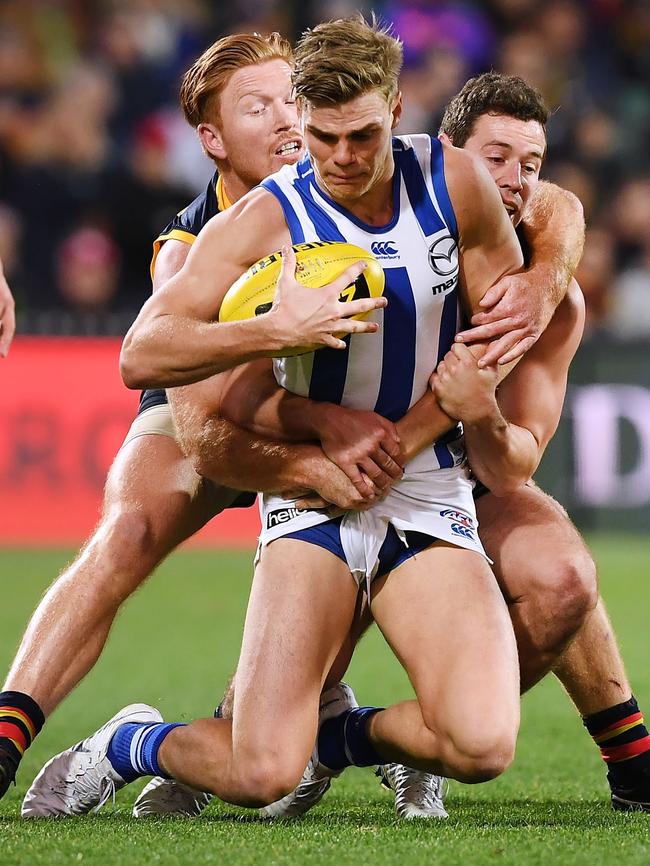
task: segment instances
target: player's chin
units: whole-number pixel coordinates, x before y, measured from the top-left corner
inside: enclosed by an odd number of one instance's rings
[[[507,209],[508,216],[511,221],[513,226],[516,227],[520,222],[522,218],[523,208]]]

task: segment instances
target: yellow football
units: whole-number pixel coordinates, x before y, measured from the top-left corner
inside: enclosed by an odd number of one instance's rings
[[[360,260],[368,265],[355,281],[341,292],[338,300],[345,302],[371,297],[380,297],[384,291],[384,271],[371,252],[352,244],[341,242],[316,241],[309,243],[303,243],[292,246],[297,256],[296,278],[303,285],[313,288],[319,288],[330,283],[349,267]],[[224,322],[240,321],[253,318],[269,311],[273,303],[281,266],[281,252],[275,252],[252,265],[231,287],[223,298],[219,314],[219,321]],[[304,347],[285,354],[295,355],[313,351],[313,347]],[[357,319],[365,319],[369,313],[353,316]]]

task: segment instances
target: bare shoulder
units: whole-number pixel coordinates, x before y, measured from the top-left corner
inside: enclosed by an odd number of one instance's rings
[[[156,256],[153,271],[153,290],[156,291],[177,273],[183,267],[191,248],[191,244],[185,241],[174,239],[167,239],[161,246]]]
[[[204,256],[204,249],[219,250],[220,261],[226,261],[239,267],[243,270],[260,258],[276,250],[288,240],[288,230],[280,203],[275,197],[262,188],[257,187],[225,211],[212,218],[201,231],[192,249],[190,259]]]
[[[469,151],[454,146],[444,141],[442,143],[445,175],[445,179],[450,195],[454,194],[459,197],[470,197],[472,190],[476,191],[482,189],[486,176],[494,186],[493,182],[479,160]]]

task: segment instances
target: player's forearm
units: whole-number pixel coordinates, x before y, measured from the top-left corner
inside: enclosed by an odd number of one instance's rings
[[[530,268],[540,269],[546,273],[547,295],[549,303],[556,307],[565,295],[571,279],[579,263],[583,251],[585,231],[583,208],[578,198],[569,192],[549,183],[540,183],[524,214],[524,231],[531,250]]]
[[[465,443],[470,466],[478,479],[496,495],[506,495],[526,483],[532,476],[537,467],[541,455],[539,446],[531,432],[525,428],[509,423],[503,416],[496,402],[489,414],[469,422],[464,422]]]
[[[262,316],[243,322],[223,323],[207,323],[172,314],[147,319],[141,323],[136,321],[125,337],[120,356],[120,367],[123,380],[128,388],[165,388],[194,383],[245,362],[269,355],[274,350]]]
[[[451,419],[439,406],[433,393],[428,389],[425,394],[407,413],[396,425],[400,439],[405,461],[407,463],[456,425],[456,421]]]
[[[333,404],[316,402],[287,391],[278,386],[271,372],[268,376],[239,376],[236,372],[224,395],[221,406],[221,414],[237,426],[257,435],[287,442],[304,442],[320,439],[323,430],[330,425],[335,414],[345,411]]]
[[[211,418],[204,422],[200,435],[194,438],[189,446],[190,456],[198,473],[216,483],[243,490],[279,493],[289,489],[306,491],[318,489],[324,465],[327,461],[319,447],[311,445],[298,445],[276,442],[253,435],[222,419]]]

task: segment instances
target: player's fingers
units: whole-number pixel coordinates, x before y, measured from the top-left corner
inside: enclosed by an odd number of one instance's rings
[[[398,436],[394,436],[391,434],[383,437],[380,443],[381,447],[388,457],[397,463],[401,455],[401,442]]]
[[[344,334],[361,333],[376,333],[379,329],[379,323],[362,320],[344,318],[332,324],[332,329]]]
[[[502,299],[506,292],[508,285],[506,280],[500,280],[497,284],[488,289],[479,303],[480,307],[487,308],[492,307]]]
[[[342,350],[346,348],[346,343],[341,339],[332,334],[325,334],[322,339],[322,344],[326,347],[335,349]],[[337,330],[340,330],[340,328],[337,324]]]
[[[346,318],[361,314],[364,314],[380,308],[386,307],[388,302],[387,298],[381,296],[374,298],[364,298],[353,301],[339,303],[339,313],[341,317]]]
[[[368,475],[364,472],[360,471],[356,465],[349,467],[341,467],[348,477],[360,495],[365,499],[373,499],[377,493],[377,489]]]
[[[504,355],[514,347],[520,340],[523,335],[521,333],[511,332],[490,344],[486,352],[478,362],[478,367],[483,368],[495,365],[500,362]]]
[[[331,504],[319,496],[307,496],[300,499],[294,504],[297,509],[306,509],[317,510],[330,507]]]
[[[474,327],[458,333],[455,338],[456,342],[467,343],[478,342],[484,340],[488,340],[502,336],[512,329],[512,322],[509,318],[501,319],[496,322]]]
[[[333,294],[340,295],[343,291],[354,283],[359,276],[367,267],[366,261],[358,261],[344,270],[339,276],[328,284],[327,289]]]
[[[468,365],[475,366],[476,360],[473,354],[467,345],[460,343],[453,343],[451,351],[454,357],[456,365],[463,365],[463,367],[467,367]]]
[[[511,349],[504,354],[499,360],[499,364],[503,365],[512,362],[525,354],[534,344],[536,340],[534,336],[530,336],[521,340]]]
[[[296,255],[292,245],[286,244],[281,247],[281,265],[278,280],[278,291],[286,284],[288,278],[295,277],[296,265]]]
[[[393,479],[388,475],[368,456],[359,462],[359,467],[363,469],[363,473],[368,477],[374,486],[375,492],[383,490],[392,484]]]
[[[376,461],[383,471],[394,480],[399,479],[403,474],[403,469],[402,467],[391,454],[387,453],[384,447],[382,447],[382,451],[376,459]]]

